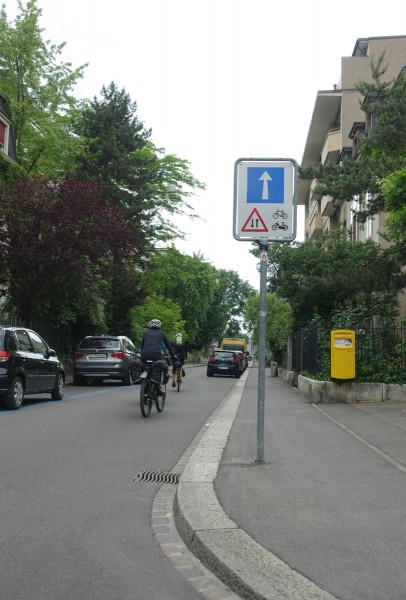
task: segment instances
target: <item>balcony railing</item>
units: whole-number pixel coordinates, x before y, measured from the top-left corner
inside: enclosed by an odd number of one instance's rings
[[[306,223],[306,228],[308,239],[315,239],[320,238],[323,232],[323,219],[321,213],[313,213],[313,215],[309,217],[308,221]]]
[[[330,130],[326,137],[323,148],[321,154],[321,161],[323,164],[327,162],[332,163],[336,163],[339,157],[341,149],[341,128]]]
[[[334,216],[337,210],[337,208],[333,202],[333,197],[331,196],[324,196],[321,201],[321,215],[324,217],[330,217]]]

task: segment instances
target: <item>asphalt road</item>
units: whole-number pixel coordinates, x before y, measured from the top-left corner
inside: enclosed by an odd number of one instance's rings
[[[204,367],[189,368],[180,394],[169,388],[164,413],[158,414],[154,408],[149,418],[142,419],[139,408],[139,386],[123,387],[118,384],[79,387],[67,386],[64,401],[53,402],[46,396],[27,397],[21,410],[0,412],[0,495],[1,499],[0,600],[171,600],[196,600],[202,597],[176,570],[157,544],[151,526],[151,506],[160,484],[133,480],[144,469],[170,471],[232,386],[236,380],[227,378],[206,378]]]

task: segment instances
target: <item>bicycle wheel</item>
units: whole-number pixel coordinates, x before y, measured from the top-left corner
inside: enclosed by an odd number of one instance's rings
[[[158,386],[154,386],[155,390],[155,397],[154,397],[156,408],[158,412],[162,412],[164,408],[166,397],[166,385],[162,384],[158,390]],[[161,395],[158,395],[157,391],[161,391]]]
[[[177,385],[177,390],[179,393],[182,382],[182,375],[181,370],[182,369],[178,368],[176,373]]]
[[[152,387],[149,380],[143,379],[141,384],[140,395],[140,405],[141,413],[144,418],[149,416],[152,408],[151,387]]]

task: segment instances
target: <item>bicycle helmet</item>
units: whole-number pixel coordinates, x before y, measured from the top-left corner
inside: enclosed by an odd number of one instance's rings
[[[161,326],[161,321],[157,319],[154,319],[150,321],[147,326],[149,328],[160,328]]]

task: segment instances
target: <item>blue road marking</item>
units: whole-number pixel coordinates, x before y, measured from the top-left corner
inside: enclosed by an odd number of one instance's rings
[[[125,386],[121,387],[113,387],[102,390],[84,393],[69,397],[65,397],[61,400],[54,400],[46,401],[46,405],[53,404],[59,404],[62,402],[80,398],[94,395],[103,394],[113,390],[119,391],[123,391],[132,386]],[[32,405],[24,405],[19,409],[17,411],[13,410],[0,410],[0,414],[13,414],[17,413],[22,410],[35,408],[44,404],[39,402]],[[35,395],[31,396],[28,394],[26,396],[30,398]],[[42,394],[39,394],[35,396],[39,396]]]

